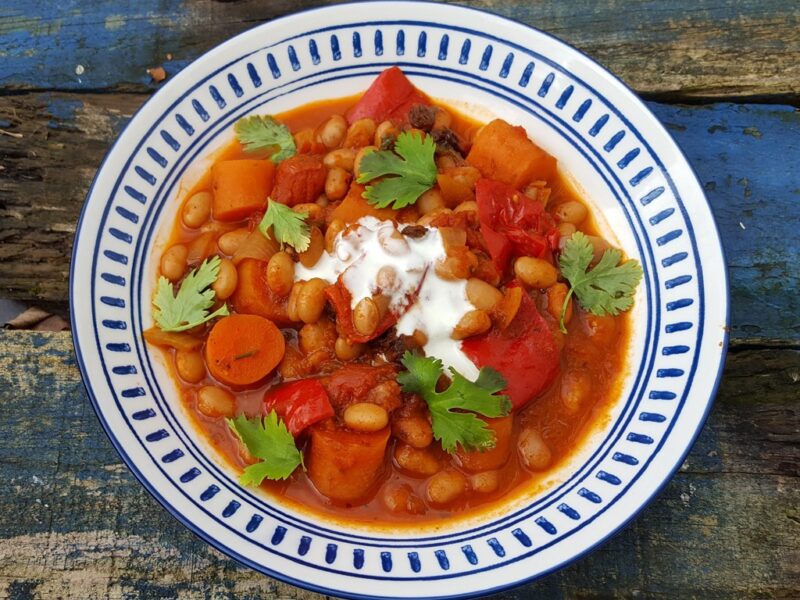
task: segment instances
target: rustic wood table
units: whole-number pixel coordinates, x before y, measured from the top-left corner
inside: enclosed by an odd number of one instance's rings
[[[728,260],[732,303],[730,350],[722,384],[711,416],[687,460],[658,498],[627,528],[595,552],[561,571],[505,595],[509,597],[653,597],[694,598],[800,597],[800,228],[800,6],[793,0],[702,0],[663,2],[473,0],[464,2],[537,26],[573,44],[611,69],[643,96],[686,153],[705,188],[720,228]],[[203,52],[236,33],[290,11],[317,4],[313,1],[113,0],[0,0],[0,295],[66,315],[70,249],[79,211],[99,161],[134,112],[158,86],[145,69],[163,66],[168,78]],[[69,332],[0,331],[0,598],[251,597],[312,598],[316,595],[270,579],[236,564],[190,534],[151,498],[124,467],[102,431],[81,384]]]

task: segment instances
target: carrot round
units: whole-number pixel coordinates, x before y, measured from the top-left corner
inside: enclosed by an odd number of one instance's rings
[[[206,361],[210,372],[217,380],[228,385],[241,386],[252,384],[264,378],[278,365],[285,353],[285,341],[280,331],[272,321],[261,316],[235,314],[220,319],[213,327],[207,339],[205,350]]]

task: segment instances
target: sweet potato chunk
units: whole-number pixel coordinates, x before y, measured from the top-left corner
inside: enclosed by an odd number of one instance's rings
[[[470,472],[481,472],[500,468],[506,463],[510,455],[512,430],[513,426],[513,415],[492,419],[482,418],[495,433],[496,443],[495,447],[489,450],[482,451],[478,450],[466,451],[459,446],[457,456],[463,468]]]
[[[556,159],[530,141],[524,129],[518,126],[513,126],[501,119],[496,119],[485,126],[478,134],[466,159],[470,164],[480,170],[483,177],[505,183],[517,189],[521,189],[531,182],[538,180],[551,181],[556,173]]]
[[[294,156],[283,161],[279,165],[276,172],[275,183],[272,194],[272,199],[292,207],[297,204],[314,202],[324,190],[327,171],[320,156],[303,154]]]
[[[351,502],[364,497],[377,481],[383,467],[386,447],[390,434],[390,427],[371,433],[359,433],[340,428],[328,421],[311,429],[311,441],[306,460],[309,477],[319,492],[332,500],[342,502]]]
[[[231,302],[237,313],[258,315],[269,319],[279,326],[290,326],[291,322],[286,311],[287,299],[279,297],[268,287],[266,275],[267,262],[250,258],[246,258],[240,262],[237,268],[238,280],[236,291],[231,298]]]
[[[212,212],[214,219],[221,221],[237,221],[247,217],[252,213],[265,207],[269,195],[272,190],[274,174],[274,164],[269,160],[244,160],[227,160],[216,163],[212,168],[212,185],[213,193]]]
[[[347,195],[341,203],[331,214],[331,219],[339,219],[347,224],[354,223],[364,216],[371,216],[381,220],[393,220],[397,217],[397,212],[390,208],[379,209],[371,205],[362,196],[364,189],[363,185],[356,183],[352,183]]]

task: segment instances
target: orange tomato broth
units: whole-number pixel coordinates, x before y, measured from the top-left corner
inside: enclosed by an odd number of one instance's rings
[[[424,514],[394,513],[385,506],[378,491],[385,485],[408,485],[417,496],[424,497],[427,478],[413,477],[392,466],[394,438],[390,440],[386,453],[384,477],[369,498],[357,505],[340,505],[319,494],[301,467],[286,481],[264,481],[260,489],[290,508],[341,523],[414,528],[451,524],[460,519],[480,517],[481,513],[494,513],[504,505],[542,491],[551,477],[581,449],[586,438],[594,431],[607,425],[627,369],[625,362],[632,327],[629,314],[599,319],[586,314],[573,301],[573,317],[568,326],[568,334],[562,337],[561,372],[549,389],[526,405],[515,417],[511,457],[501,469],[500,485],[495,492],[482,494],[468,492],[443,509],[429,506]],[[260,414],[263,395],[279,378],[275,374],[256,387],[245,390],[228,388],[208,375],[196,385],[181,381],[175,369],[174,350],[164,348],[165,361],[196,429],[234,471],[240,472],[247,464],[240,454],[239,443],[223,418],[208,418],[197,409],[196,390],[206,385],[216,385],[230,390],[236,397],[236,414]],[[304,128],[314,128],[333,114],[343,114],[361,95],[311,103],[274,116],[294,133]],[[536,426],[552,453],[553,460],[546,470],[532,473],[523,466],[515,450],[519,431],[524,424]],[[470,141],[481,124],[447,105],[435,102],[453,115],[451,127],[463,140]],[[550,187],[552,191],[548,206],[570,200],[583,202],[569,180],[560,173]],[[165,249],[176,243],[189,243],[202,234],[183,225],[179,210]],[[588,396],[580,405],[571,407],[561,398],[566,382],[592,386]],[[214,162],[246,157],[239,142],[235,141],[213,155]],[[211,168],[178,201],[183,202],[197,192],[211,189]],[[597,224],[590,212],[579,228],[587,234],[599,235]],[[236,223],[219,223],[219,232],[233,230],[245,224],[244,220]],[[602,335],[589,336],[590,328],[598,323]],[[296,341],[296,332],[289,330],[287,345]],[[541,310],[544,297],[536,302]]]

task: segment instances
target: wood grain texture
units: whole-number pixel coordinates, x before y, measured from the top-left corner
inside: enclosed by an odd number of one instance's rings
[[[322,597],[275,581],[236,564],[200,541],[163,510],[128,472],[102,431],[81,385],[68,334],[0,331],[0,405],[4,407],[4,434],[0,439],[0,476],[5,485],[0,522],[0,598],[58,597],[79,599],[136,597],[249,598],[271,597],[313,599]],[[614,596],[701,598],[798,597],[800,591],[800,411],[796,401],[800,387],[800,352],[792,350],[740,351],[730,356],[723,384],[708,423],[681,470],[634,523],[595,552],[563,570],[502,596],[506,598],[602,598]],[[22,355],[30,368],[16,368]]]
[[[648,104],[684,150],[705,188],[717,220],[729,263],[732,298],[732,337],[735,343],[800,342],[800,275],[792,259],[800,254],[800,239],[795,228],[800,219],[800,120],[800,111],[786,106],[716,104],[707,106],[677,106],[654,103]],[[0,241],[0,293],[14,299],[66,302],[71,244],[79,212],[96,169],[110,145],[145,97],[137,94],[99,94],[31,93],[0,98],[0,120],[8,121],[7,130],[22,134],[20,139],[0,135]]]
[[[780,97],[793,102],[800,92],[800,15],[793,3],[777,0],[680,0],[667,3],[651,0],[628,2],[528,2],[521,0],[465,0],[456,3],[483,9],[538,27],[579,48],[612,70],[639,92],[673,98]],[[102,0],[88,3],[80,0],[28,0],[0,0],[0,34],[4,41],[0,71],[0,81],[6,89],[46,89],[140,91],[154,87],[146,69],[163,64],[170,76],[207,50],[234,35],[263,22],[300,10],[321,5],[317,0],[241,0],[233,3],[210,0]],[[424,18],[424,4],[419,15]]]

